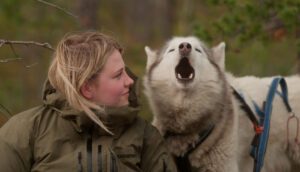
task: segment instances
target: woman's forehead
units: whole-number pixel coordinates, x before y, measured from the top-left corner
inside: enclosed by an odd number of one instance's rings
[[[115,50],[108,58],[104,66],[103,71],[111,72],[115,72],[119,70],[120,69],[124,68],[125,65],[123,60],[122,56],[119,51]]]

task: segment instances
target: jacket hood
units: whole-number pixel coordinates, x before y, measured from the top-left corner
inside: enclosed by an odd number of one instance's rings
[[[130,87],[129,96],[129,106],[113,107],[105,107],[105,113],[93,109],[93,111],[101,120],[108,129],[114,133],[118,133],[126,126],[131,124],[136,118],[139,111],[138,92],[138,78],[126,67],[127,74],[134,80],[134,84]],[[89,118],[83,111],[79,111],[71,107],[64,97],[64,95],[57,91],[50,83],[48,79],[47,79],[44,85],[43,94],[43,101],[45,105],[56,111],[64,118],[72,121],[72,123],[78,132],[82,132],[86,129],[97,126],[100,133],[105,134],[106,132]]]

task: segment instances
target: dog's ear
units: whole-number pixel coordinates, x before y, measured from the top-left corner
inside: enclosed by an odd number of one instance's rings
[[[146,70],[148,71],[150,67],[156,60],[157,56],[157,52],[156,52],[152,50],[147,46],[145,46],[145,50],[147,57]]]
[[[221,69],[221,70],[225,70],[225,45],[226,47],[225,42],[222,42],[220,43],[216,46],[212,48],[213,56],[213,58],[217,64]]]

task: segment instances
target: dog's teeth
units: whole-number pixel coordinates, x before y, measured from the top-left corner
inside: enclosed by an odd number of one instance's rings
[[[189,76],[189,79],[192,79],[193,75],[193,74],[192,72]]]
[[[181,79],[182,79],[181,73],[180,75],[178,72],[178,78]]]

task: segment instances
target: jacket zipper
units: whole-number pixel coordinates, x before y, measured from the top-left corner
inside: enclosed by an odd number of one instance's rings
[[[116,159],[113,153],[111,152],[110,151],[111,159],[110,172],[118,172],[118,170],[116,164]]]
[[[163,172],[166,172],[166,164],[164,158],[163,161]]]
[[[82,157],[81,152],[78,152],[78,158],[77,156],[78,160],[78,172],[83,172],[82,161],[81,163]]]
[[[91,132],[92,130],[88,132],[87,141],[87,148],[86,146],[87,150],[87,172],[92,172],[92,132]]]
[[[98,145],[98,172],[102,172],[102,149],[101,145]]]

